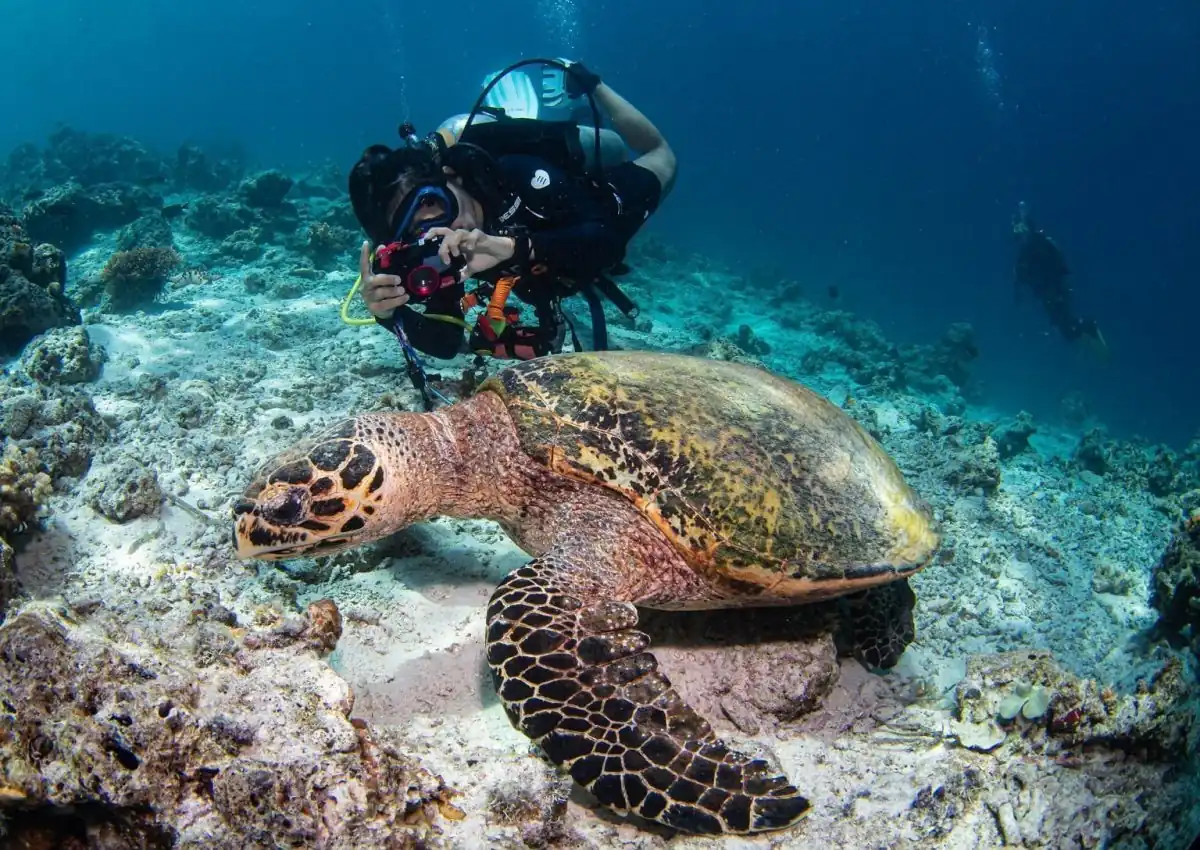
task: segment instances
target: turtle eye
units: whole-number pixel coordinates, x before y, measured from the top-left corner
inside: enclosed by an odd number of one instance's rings
[[[262,504],[261,515],[269,521],[282,525],[296,525],[305,515],[309,494],[303,487],[292,487]]]

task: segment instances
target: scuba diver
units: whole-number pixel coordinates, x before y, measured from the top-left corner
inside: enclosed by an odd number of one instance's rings
[[[1108,348],[1095,320],[1081,318],[1073,314],[1071,303],[1072,289],[1067,280],[1070,272],[1060,249],[1048,235],[1034,224],[1026,203],[1021,201],[1013,225],[1013,233],[1017,242],[1014,284],[1016,298],[1020,299],[1022,289],[1027,286],[1041,302],[1051,323],[1068,343],[1083,341],[1090,342],[1102,350]]]
[[[405,144],[395,149],[380,144],[368,148],[348,176],[353,210],[367,236],[360,253],[361,295],[376,321],[398,335],[412,370],[417,351],[447,360],[462,351],[464,331],[469,330],[468,350],[499,358],[527,359],[560,351],[569,327],[576,350],[582,349],[561,299],[578,292],[590,303],[594,349],[608,347],[601,294],[627,315],[636,316],[637,307],[608,276],[621,273],[627,244],[673,188],[677,158],[655,125],[581,63],[537,59],[524,61],[486,79],[484,92],[469,115],[451,118],[422,140],[408,123],[399,128]],[[518,324],[518,311],[506,302],[511,293],[533,308],[536,325]],[[520,67],[534,64],[544,65],[538,86]],[[594,126],[579,125],[574,120],[589,103]],[[471,328],[464,317],[474,306],[486,307]],[[613,129],[600,128],[602,106]],[[470,278],[478,283],[471,293],[464,286]],[[638,155],[626,161],[626,146]]]

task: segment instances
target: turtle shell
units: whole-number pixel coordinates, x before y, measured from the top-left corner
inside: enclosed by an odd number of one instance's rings
[[[840,408],[801,385],[748,365],[668,353],[615,351],[582,353],[531,360],[501,371],[482,386],[503,396],[526,454],[559,473],[620,492],[670,537],[694,569],[792,598],[833,596],[916,572],[930,560],[938,541],[928,507],[908,486],[897,466],[880,445]]]

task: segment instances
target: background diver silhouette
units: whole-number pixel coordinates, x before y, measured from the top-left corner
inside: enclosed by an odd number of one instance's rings
[[[1070,270],[1058,245],[1034,223],[1026,203],[1021,201],[1013,225],[1013,233],[1017,243],[1014,283],[1015,296],[1019,299],[1023,288],[1029,288],[1041,302],[1050,322],[1068,343],[1083,341],[1093,343],[1102,350],[1107,350],[1107,344],[1094,319],[1082,318],[1074,314],[1071,303],[1072,289],[1068,281]]]

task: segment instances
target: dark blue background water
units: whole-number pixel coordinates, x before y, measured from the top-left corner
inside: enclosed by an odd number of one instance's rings
[[[1184,444],[1200,424],[1199,357],[1193,335],[1200,316],[1200,5],[1193,0],[1048,4],[1041,0],[979,0],[957,3],[737,2],[578,2],[576,52],[660,125],[681,157],[679,186],[653,227],[681,245],[740,263],[752,281],[781,268],[819,292],[836,283],[847,307],[877,319],[897,341],[929,341],[951,321],[968,320],[978,329],[983,351],[979,369],[996,404],[1054,416],[1063,392],[1082,388],[1096,411],[1118,431]],[[57,119],[83,129],[130,134],[170,152],[182,139],[240,139],[260,163],[286,165],[331,159],[347,168],[371,141],[390,141],[405,110],[423,128],[469,106],[483,74],[524,56],[572,52],[546,12],[553,0],[408,4],[347,0],[223,0],[168,5],[155,0],[44,0],[5,10],[0,151],[26,140],[41,141]],[[1013,304],[1009,218],[1022,197],[1064,248],[1076,274],[1080,310],[1097,316],[1113,348],[1107,366],[1077,355],[1050,334],[1037,308]],[[980,34],[991,48],[1000,88],[988,91]]]

